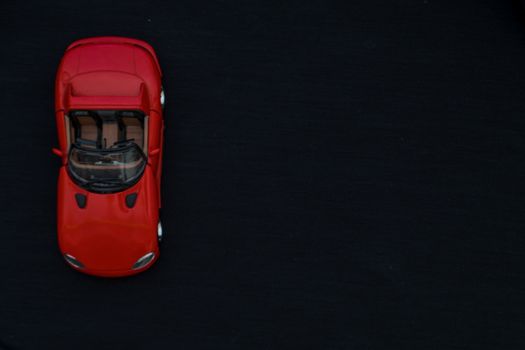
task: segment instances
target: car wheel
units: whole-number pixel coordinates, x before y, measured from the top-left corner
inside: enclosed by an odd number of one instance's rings
[[[163,110],[164,110],[165,104],[165,95],[163,87],[161,87],[160,98],[160,103]]]
[[[163,230],[161,222],[159,220],[157,228],[157,232],[158,242],[161,242],[163,237]]]

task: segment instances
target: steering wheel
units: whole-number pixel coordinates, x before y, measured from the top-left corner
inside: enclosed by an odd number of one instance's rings
[[[130,139],[122,140],[114,142],[111,148],[119,148],[124,147],[135,141],[135,139],[134,138]]]

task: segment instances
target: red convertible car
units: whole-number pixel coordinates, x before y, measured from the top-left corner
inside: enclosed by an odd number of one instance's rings
[[[162,228],[159,218],[164,123],[163,118],[164,94],[161,84],[161,71],[154,49],[144,41],[120,37],[97,37],[76,41],[67,48],[57,72],[55,90],[55,108],[59,147],[52,151],[62,159],[58,182],[57,228],[59,246],[65,260],[76,270],[93,275],[111,277],[130,275],[143,271],[151,266],[159,256],[159,243],[162,238]]]

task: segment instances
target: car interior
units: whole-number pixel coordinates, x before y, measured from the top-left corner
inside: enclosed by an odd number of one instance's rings
[[[84,148],[93,149],[109,149],[117,147],[119,144],[130,141],[134,142],[146,153],[147,118],[141,112],[133,111],[73,111],[68,114],[69,126],[69,139],[71,144],[75,143],[80,145]]]

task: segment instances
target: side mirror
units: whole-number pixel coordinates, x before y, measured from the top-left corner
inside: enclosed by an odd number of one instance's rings
[[[62,158],[64,154],[63,153],[60,149],[54,148],[52,148],[52,150],[53,154],[54,154],[60,157],[61,158]]]
[[[160,149],[159,148],[155,148],[157,149],[154,149],[149,152],[149,156],[155,156],[159,154],[160,153]]]

